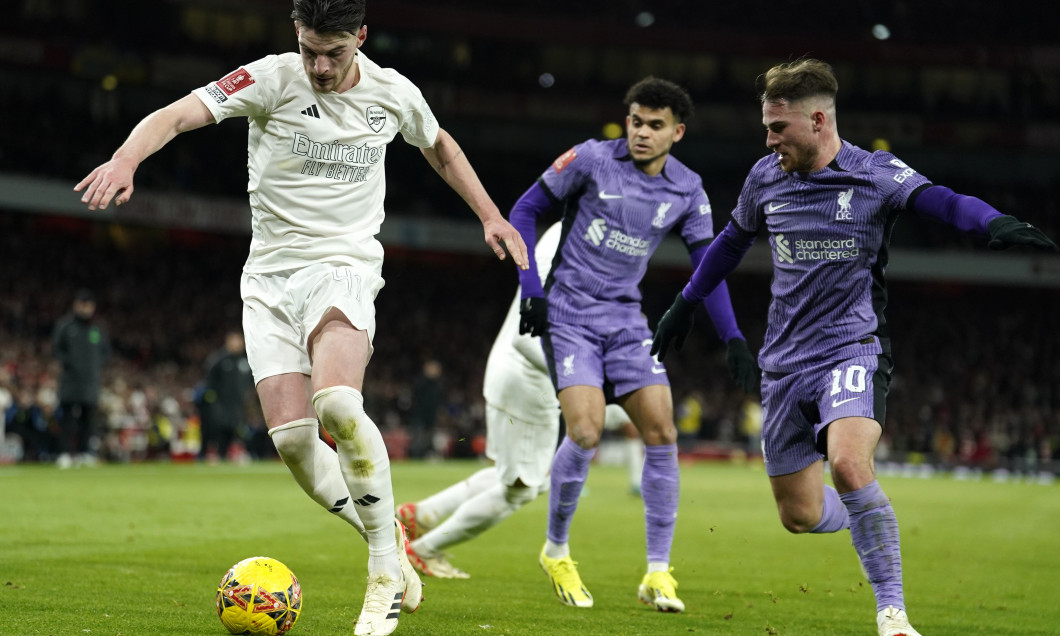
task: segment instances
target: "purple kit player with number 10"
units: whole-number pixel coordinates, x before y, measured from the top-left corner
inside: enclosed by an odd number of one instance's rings
[[[919,636],[905,617],[898,524],[889,500],[876,480],[872,454],[881,435],[891,368],[889,330],[882,313],[887,301],[884,281],[889,234],[899,210],[910,210],[967,231],[990,235],[991,249],[1020,245],[1056,250],[1056,246],[1036,228],[1001,214],[982,201],[934,184],[888,152],[868,152],[840,139],[836,126],[835,101],[838,85],[829,64],[805,58],[767,71],[762,106],[767,146],[775,153],[758,161],[747,177],[730,223],[718,237],[656,330],[652,351],[662,359],[671,340],[679,347],[692,322],[692,305],[712,290],[739,262],[763,227],[768,233],[775,268],[767,331],[760,356],[764,413],[763,450],[782,524],[791,532],[834,532],[849,528],[854,546],[876,595],[879,636]],[[823,459],[828,460],[835,488],[823,484]]]
[[[625,101],[629,108],[626,139],[583,142],[560,156],[515,205],[509,218],[533,253],[537,217],[558,206],[562,212],[562,233],[553,266],[543,286],[534,263],[529,274],[521,275],[521,332],[540,335],[568,431],[555,455],[552,466],[547,540],[539,559],[560,601],[575,607],[592,607],[593,600],[573,564],[568,544],[569,527],[604,425],[606,401],[615,401],[627,411],[646,444],[642,483],[647,539],[647,570],[638,590],[639,599],[661,611],[683,611],[669,563],[678,499],[679,482],[672,396],[664,367],[649,352],[651,332],[641,311],[639,284],[652,254],[670,230],[678,231],[696,264],[714,235],[710,205],[699,176],[669,155],[672,145],[683,137],[693,104],[685,91],[671,82],[649,77],[630,88]],[[722,284],[706,300],[707,309],[728,349],[732,374],[749,390],[757,390],[758,370],[734,319],[727,289]]]

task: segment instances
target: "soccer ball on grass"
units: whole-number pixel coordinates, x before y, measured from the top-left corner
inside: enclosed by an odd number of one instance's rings
[[[216,601],[217,611],[221,621],[231,634],[239,634],[272,636],[286,634],[293,626],[301,612],[302,594],[298,580],[290,569],[278,560],[266,557],[251,557],[232,566],[223,577],[217,589]]]

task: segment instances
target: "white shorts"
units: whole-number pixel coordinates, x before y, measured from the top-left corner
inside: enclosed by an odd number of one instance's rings
[[[243,326],[248,360],[256,383],[267,377],[287,373],[312,374],[307,339],[331,307],[339,309],[355,327],[368,333],[370,359],[376,326],[374,301],[385,281],[372,270],[338,263],[318,263],[300,269],[261,274],[244,273],[241,280],[241,295],[243,302]]]
[[[527,486],[540,487],[547,483],[549,470],[557,447],[559,431],[559,411],[547,421],[528,422],[510,415],[487,403],[486,408],[487,440],[486,455],[495,462],[501,484],[511,486],[518,480]]]

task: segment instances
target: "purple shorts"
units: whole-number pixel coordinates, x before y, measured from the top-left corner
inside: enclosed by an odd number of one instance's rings
[[[649,385],[669,385],[665,367],[650,354],[652,334],[643,315],[639,315],[631,322],[626,322],[620,327],[603,328],[552,322],[542,340],[553,383],[558,391],[570,386],[585,385],[602,388],[608,401]]]
[[[886,398],[891,378],[892,362],[888,355],[870,355],[787,374],[764,372],[762,380],[762,403],[764,412],[762,447],[767,473],[771,477],[794,473],[827,456],[827,426],[832,422],[845,417],[867,417],[883,425],[886,412]]]

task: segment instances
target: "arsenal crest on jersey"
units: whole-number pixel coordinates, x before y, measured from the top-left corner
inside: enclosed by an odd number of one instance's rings
[[[366,110],[366,118],[368,125],[376,132],[380,132],[386,121],[386,111],[380,106],[374,105],[368,107]]]

